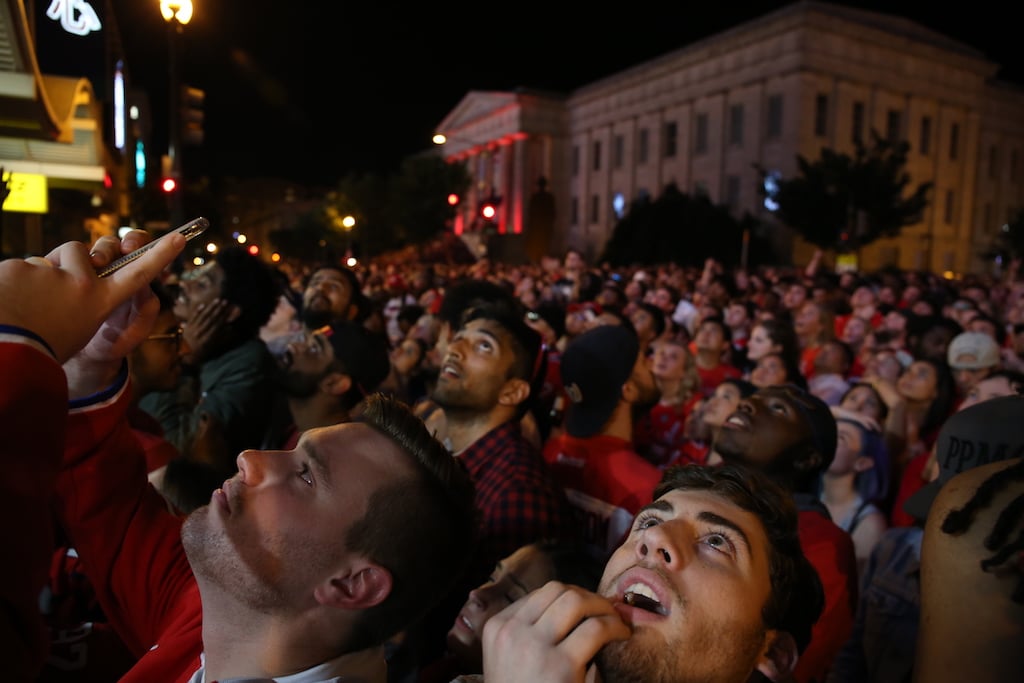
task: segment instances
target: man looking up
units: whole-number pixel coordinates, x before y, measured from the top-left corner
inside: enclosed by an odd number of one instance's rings
[[[472,486],[463,472],[404,405],[381,396],[369,401],[361,421],[309,431],[295,451],[244,451],[237,457],[238,471],[182,524],[146,480],[144,459],[126,421],[131,392],[126,383],[125,355],[151,332],[155,309],[147,285],[158,256],[169,258],[183,246],[179,239],[138,259],[146,265],[98,282],[92,270],[117,256],[116,243],[98,242],[92,251],[64,249],[53,256],[75,271],[44,284],[32,269],[0,269],[25,285],[47,284],[44,294],[72,297],[84,309],[80,281],[99,302],[58,322],[39,321],[21,313],[0,315],[7,336],[0,345],[6,363],[21,362],[36,386],[22,385],[22,397],[68,428],[64,438],[39,435],[34,420],[21,423],[35,443],[64,444],[63,464],[37,450],[28,472],[25,458],[0,457],[4,483],[17,478],[21,534],[26,510],[40,512],[48,529],[51,510],[74,543],[105,614],[139,662],[120,680],[189,682],[297,676],[302,681],[386,680],[381,643],[428,609],[464,563],[472,538]],[[10,445],[26,439],[3,412]],[[129,294],[129,283],[144,293],[118,306]],[[18,585],[35,599],[39,586]],[[65,360],[63,378],[52,357]]]
[[[600,681],[607,683],[743,683],[756,680],[786,681],[809,638],[812,625],[822,609],[822,588],[814,570],[801,552],[796,510],[789,496],[761,474],[748,468],[727,465],[720,468],[690,465],[669,468],[654,494],[654,500],[639,513],[626,540],[608,560],[597,594],[558,582],[551,582],[492,617],[484,627],[483,648],[484,672],[486,683]]]
[[[817,571],[824,588],[826,607],[815,627],[809,647],[800,659],[793,677],[799,682],[823,680],[836,655],[851,633],[857,594],[857,572],[855,552],[851,537],[831,520],[827,510],[816,496],[820,478],[834,460],[837,443],[837,425],[830,408],[824,401],[793,385],[763,387],[740,401],[738,409],[729,417],[716,434],[712,450],[726,462],[744,465],[762,471],[793,496],[799,510],[799,533],[805,555]]]
[[[302,294],[301,318],[305,331],[310,332],[337,321],[353,321],[361,323],[369,312],[368,300],[362,291],[360,283],[355,273],[348,268],[338,265],[323,265],[315,270],[310,277]]]
[[[439,628],[424,628],[425,661],[431,661],[443,652],[445,634],[470,590],[484,581],[498,561],[522,546],[546,538],[565,538],[565,500],[538,451],[522,434],[520,421],[544,381],[546,355],[538,334],[526,324],[523,307],[514,301],[496,301],[478,304],[467,310],[447,347],[432,398],[443,409],[447,424],[446,444],[468,472],[476,488],[475,506],[479,520],[479,533],[470,566],[437,614]]]
[[[348,422],[360,402],[378,387],[389,372],[390,364],[386,340],[357,322],[344,321],[327,325],[290,342],[278,361],[281,366],[278,381],[287,401],[292,423],[285,431],[276,447],[286,450],[294,448],[301,434],[309,429]]]

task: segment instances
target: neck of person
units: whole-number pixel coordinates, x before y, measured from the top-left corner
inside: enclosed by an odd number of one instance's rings
[[[711,369],[717,367],[722,361],[722,355],[721,351],[715,350],[709,350],[697,349],[696,362],[699,367],[703,369]]]
[[[633,429],[632,404],[625,400],[620,398],[611,416],[600,431],[600,435],[615,437],[632,442],[633,438]]]
[[[311,613],[269,615],[265,612],[253,609],[222,593],[218,586],[216,596],[207,595],[213,591],[201,591],[203,599],[203,640],[205,681],[218,681],[236,678],[272,678],[296,673],[329,661],[344,654],[338,644],[347,640],[352,627],[347,623],[343,625]],[[331,639],[325,638],[324,633],[331,633]],[[318,605],[308,609],[325,609]]]
[[[458,455],[485,435],[497,427],[515,418],[515,412],[514,407],[497,405],[486,411],[452,408],[444,407],[447,429],[447,445],[453,454]]]
[[[661,395],[660,403],[664,405],[673,406],[679,405],[683,403],[687,397],[682,395],[682,388],[683,384],[682,379],[659,379],[658,384]]]
[[[858,497],[854,486],[856,473],[852,472],[841,474],[833,474],[826,471],[822,477],[822,490],[821,497],[828,507],[848,505]]]

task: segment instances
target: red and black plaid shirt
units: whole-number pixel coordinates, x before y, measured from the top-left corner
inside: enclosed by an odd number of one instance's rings
[[[479,541],[469,573],[482,581],[487,578],[497,562],[521,547],[541,539],[565,537],[566,504],[563,492],[551,475],[541,453],[522,436],[518,420],[511,420],[487,433],[459,454],[458,458],[466,468],[475,486],[475,506],[480,517]]]

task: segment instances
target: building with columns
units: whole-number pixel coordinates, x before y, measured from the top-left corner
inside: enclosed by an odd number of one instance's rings
[[[859,265],[863,270],[891,266],[957,273],[990,269],[983,255],[1008,220],[1024,207],[1024,88],[997,80],[998,66],[977,50],[901,17],[804,0],[565,94],[533,92],[469,92],[438,127],[449,138],[442,151],[446,159],[465,164],[475,182],[455,221],[457,233],[478,228],[477,208],[489,195],[500,198],[494,231],[520,241],[532,259],[540,251],[557,254],[571,245],[596,258],[631,201],[643,196],[657,197],[669,183],[688,193],[705,192],[713,202],[756,217],[781,257],[804,263],[814,248],[797,238],[763,206],[756,165],[788,178],[797,174],[797,155],[815,161],[823,147],[852,155],[856,139],[868,141],[871,132],[910,143],[907,167],[911,189],[926,181],[934,184],[922,221],[860,250]],[[546,182],[552,209],[539,211],[538,181]]]

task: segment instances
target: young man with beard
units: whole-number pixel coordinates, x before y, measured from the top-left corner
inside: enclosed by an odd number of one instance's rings
[[[340,265],[324,265],[315,270],[310,277],[302,294],[302,306],[300,314],[305,331],[310,332],[332,323],[340,321],[353,321],[362,323],[369,313],[369,302],[363,293],[358,278],[354,272]]]
[[[103,610],[138,662],[121,680],[190,682],[293,676],[304,681],[386,681],[381,643],[429,608],[465,561],[472,536],[472,485],[454,461],[405,406],[378,395],[370,400],[361,422],[310,430],[294,451],[245,451],[238,456],[238,472],[184,521],[170,512],[146,480],[144,459],[124,417],[131,402],[124,357],[150,333],[156,310],[146,283],[185,246],[177,236],[109,279],[99,280],[92,271],[121,253],[117,241],[98,242],[90,254],[80,245],[65,246],[44,259],[0,267],[1,300],[0,321],[5,333],[0,349],[8,381],[2,414],[6,435],[3,467],[4,539],[20,558],[4,577],[4,642],[24,643],[23,630],[9,621],[37,599],[41,539],[47,547],[52,511],[74,542]],[[18,680],[31,680],[32,666],[23,653],[9,664]],[[27,297],[57,297],[62,305],[23,304]],[[54,427],[39,433],[39,417]]]
[[[804,553],[816,570],[824,587],[825,608],[815,627],[807,651],[802,655],[794,673],[797,683],[824,680],[837,654],[851,634],[857,597],[857,571],[855,551],[851,536],[832,521],[827,510],[817,497],[820,479],[834,459],[837,445],[837,425],[830,408],[824,401],[793,385],[763,387],[740,401],[739,406],[717,432],[712,450],[726,462],[747,466],[765,473],[793,497],[799,510],[799,534]]]
[[[822,607],[822,587],[814,570],[801,552],[796,509],[790,497],[764,475],[745,467],[670,466],[654,494],[654,501],[641,510],[624,542],[608,560],[597,593],[552,581],[491,618],[483,630],[484,679],[489,683],[599,681],[606,683],[743,683],[757,680],[788,681],[799,655],[810,639],[811,628]]]
[[[445,443],[473,480],[476,489],[475,506],[479,520],[477,540],[470,565],[445,600],[419,632],[422,662],[433,661],[444,653],[446,634],[469,591],[485,580],[497,562],[520,547],[539,540],[567,537],[567,506],[538,449],[527,440],[520,427],[521,419],[544,382],[546,354],[538,334],[526,324],[524,307],[514,300],[494,300],[469,307],[447,346],[432,398],[443,409],[446,421]]]
[[[637,453],[634,444],[634,427],[636,419],[657,404],[660,396],[648,359],[641,349],[635,332],[627,325],[602,325],[585,332],[573,340],[562,355],[560,368],[563,390],[568,398],[564,433],[552,437],[544,444],[543,455],[572,506],[585,542],[602,561],[619,545],[637,511],[651,500],[654,489],[661,477],[661,471]]]
[[[327,325],[289,343],[278,360],[279,366],[278,384],[287,402],[291,423],[280,438],[279,449],[288,450],[295,447],[301,434],[307,430],[350,421],[354,410],[371,393],[375,391],[389,372],[390,366],[386,339],[358,323],[345,321]]]

